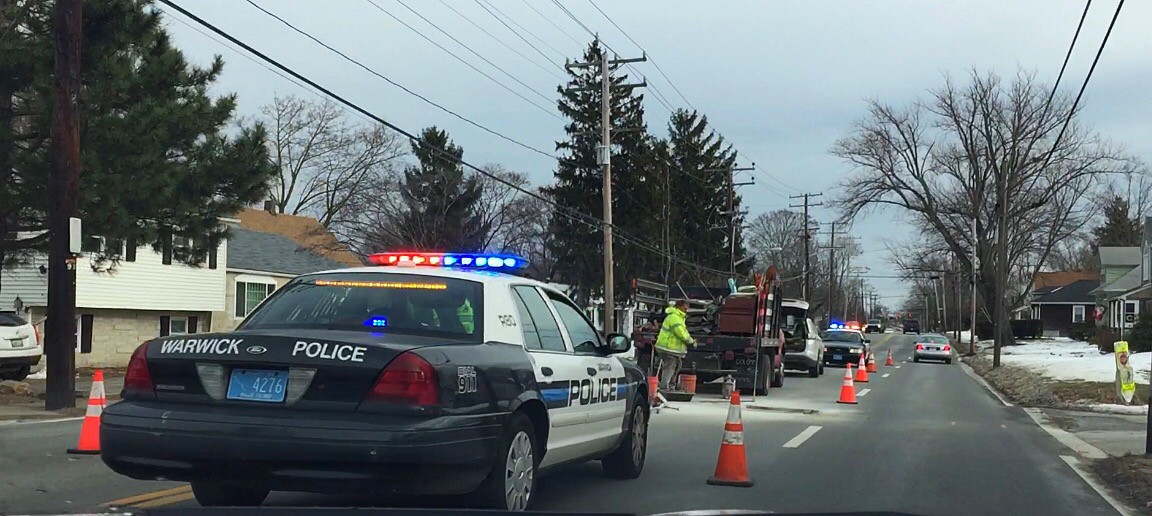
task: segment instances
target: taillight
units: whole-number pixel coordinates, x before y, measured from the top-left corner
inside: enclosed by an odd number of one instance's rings
[[[365,399],[366,402],[381,402],[420,406],[437,405],[439,401],[439,391],[434,367],[423,358],[411,352],[406,352],[399,355],[388,364]]]
[[[146,352],[149,344],[145,342],[138,347],[131,355],[124,381],[124,390],[148,393],[154,392],[154,384],[149,371],[146,358]]]
[[[37,329],[36,325],[33,325],[32,327],[34,331],[34,336],[36,344],[36,345],[40,345],[41,341],[38,329]]]
[[[947,344],[943,346],[943,351],[950,351],[951,349],[950,345],[947,345]]]
[[[920,343],[916,344],[916,350],[923,350],[924,348],[923,344],[918,344]]]

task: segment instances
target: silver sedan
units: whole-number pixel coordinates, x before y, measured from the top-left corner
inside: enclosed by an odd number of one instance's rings
[[[923,360],[937,360],[945,362],[947,364],[951,364],[952,360],[952,348],[949,340],[946,336],[931,334],[923,334],[916,337],[916,341],[914,355],[914,362],[919,362]]]

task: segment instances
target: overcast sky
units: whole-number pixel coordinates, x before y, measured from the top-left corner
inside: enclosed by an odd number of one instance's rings
[[[1045,82],[1054,81],[1085,2],[1038,0],[890,1],[747,1],[593,0],[668,74],[671,84],[648,62],[634,66],[655,87],[645,91],[649,131],[664,134],[669,111],[653,97],[660,93],[674,108],[691,106],[708,116],[711,123],[740,152],[740,165],[756,164],[755,185],[740,190],[752,215],[787,207],[789,194],[824,192],[824,201],[843,192],[837,185],[851,169],[827,151],[864,113],[864,99],[875,98],[902,106],[941,84],[945,73],[960,77],[972,69],[1012,74],[1018,69],[1033,71]],[[577,59],[591,36],[551,0],[482,0],[532,44],[522,41],[476,0],[445,0],[459,15],[439,0],[370,0],[311,0],[253,0],[259,5],[390,79],[486,127],[549,153],[563,136],[562,121],[494,83],[389,16],[385,10],[553,114],[563,57]],[[410,132],[432,124],[447,129],[474,164],[497,163],[528,174],[539,185],[550,181],[555,161],[503,140],[450,115],[350,63],[242,0],[185,0],[181,5],[245,42]],[[1145,27],[1152,16],[1152,3],[1136,1],[1125,6],[1083,100],[1084,122],[1145,160],[1152,158],[1152,46]],[[241,115],[253,115],[276,94],[315,95],[248,59],[241,51],[193,29],[184,17],[164,7],[175,40],[194,62],[204,63],[217,53],[227,61],[217,91],[238,93]],[[861,238],[871,282],[890,305],[899,304],[907,290],[893,275],[884,243],[908,241],[909,231],[895,212],[883,212],[856,219],[851,233]],[[1116,0],[1095,1],[1063,82],[1066,90],[1079,89],[1116,6]],[[642,52],[586,0],[560,0],[563,7],[627,58]],[[522,87],[409,11],[405,4],[476,52],[532,88]],[[813,216],[824,222],[834,220],[834,212],[818,207]],[[520,56],[481,31],[480,27],[519,52]]]

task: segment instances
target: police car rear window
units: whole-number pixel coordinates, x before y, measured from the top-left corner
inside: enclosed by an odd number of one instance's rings
[[[345,273],[301,277],[284,286],[255,310],[239,328],[246,329],[298,328],[303,329],[360,330],[373,332],[427,335],[479,340],[482,334],[483,287],[481,283],[462,279],[403,274]]]

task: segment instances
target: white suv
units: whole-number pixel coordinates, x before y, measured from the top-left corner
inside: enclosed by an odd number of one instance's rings
[[[824,367],[823,360],[823,343],[818,329],[812,321],[806,316],[809,305],[806,301],[790,299],[783,299],[781,303],[781,317],[786,318],[781,324],[785,334],[785,352],[784,365],[786,369],[807,371],[809,376],[815,378],[823,374]]]
[[[30,373],[32,368],[40,362],[43,352],[37,331],[28,321],[13,313],[0,313],[0,380],[24,380]]]

